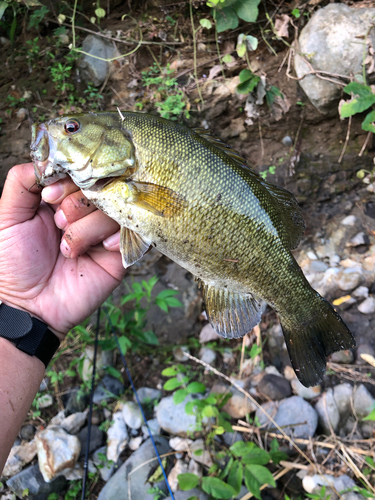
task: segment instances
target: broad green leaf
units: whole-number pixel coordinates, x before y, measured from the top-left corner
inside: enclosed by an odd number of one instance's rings
[[[177,299],[173,297],[169,297],[165,299],[166,304],[170,307],[183,307],[183,304]]]
[[[266,465],[270,460],[270,454],[264,450],[260,448],[256,447],[254,447],[250,452],[245,454],[242,459],[243,463],[246,464],[251,464]]]
[[[154,332],[150,331],[143,331],[139,336],[140,339],[145,343],[151,345],[159,345],[159,341],[158,338]]]
[[[190,394],[197,393],[204,393],[206,390],[206,385],[202,383],[198,382],[191,382],[187,387],[187,389]]]
[[[258,6],[261,0],[237,0],[232,6],[239,18],[247,22],[255,22],[257,19],[259,13]]]
[[[260,489],[261,484],[260,483],[254,475],[254,474],[249,471],[247,467],[245,467],[244,472],[244,476],[245,484],[249,491],[259,500],[261,500],[261,496]]]
[[[364,420],[368,420],[375,421],[375,407],[367,416],[362,419]]]
[[[257,85],[261,77],[257,76],[253,76],[253,78],[248,80],[243,83],[239,84],[236,89],[237,92],[241,94],[247,94],[253,91]]]
[[[205,450],[202,449],[196,449],[198,450],[194,450],[193,453],[193,454],[197,456],[201,456],[203,455],[203,451]]]
[[[179,292],[175,290],[169,289],[167,289],[162,291],[156,296],[158,297],[156,298],[165,299],[168,297],[172,297],[179,294]]]
[[[163,385],[164,390],[171,391],[181,386],[182,385],[182,381],[178,379],[175,377],[176,378],[172,378],[165,382],[164,387]]]
[[[340,114],[342,118],[346,118],[355,114],[360,113],[368,109],[371,105],[375,103],[375,95],[371,94],[363,97],[356,98],[346,102],[342,105],[340,110]]]
[[[128,302],[137,298],[138,294],[136,293],[132,293],[125,296],[121,299],[121,303],[122,305]]]
[[[249,69],[245,69],[241,71],[239,75],[239,79],[240,83],[243,83],[253,78],[254,76],[254,75]]]
[[[296,8],[292,10],[291,13],[296,19],[300,18],[301,14],[300,15],[300,10],[297,8]]]
[[[192,473],[185,473],[183,474],[179,474],[177,477],[179,484],[179,486],[180,490],[185,491],[195,488],[198,485],[199,481],[199,477],[196,475]]]
[[[222,59],[223,62],[226,63],[231,63],[235,60],[234,59],[230,54],[226,54]]]
[[[115,378],[117,378],[120,380],[122,380],[122,376],[120,372],[115,368],[111,366],[106,366],[105,369],[106,372],[110,375]]]
[[[138,294],[142,294],[143,293],[142,286],[140,283],[136,282],[135,281],[132,285],[133,290]]]
[[[4,13],[6,9],[10,4],[9,3],[4,1],[0,1],[0,19],[2,18]]]
[[[202,416],[209,418],[215,417],[218,416],[219,411],[216,407],[211,405],[208,405],[204,407],[202,411]]]
[[[233,444],[230,448],[230,450],[234,455],[239,456],[243,456],[249,453],[256,445],[252,442],[248,442],[238,441]]]
[[[173,401],[175,405],[182,403],[185,399],[188,394],[188,391],[185,389],[178,389],[173,395]]]
[[[236,50],[239,57],[244,57],[246,53],[247,49],[246,44],[244,43],[239,44],[241,45],[237,45]]]
[[[229,29],[234,29],[238,27],[238,16],[232,7],[228,7],[215,11],[216,23],[216,29],[218,33],[220,33]]]
[[[193,415],[195,413],[194,408],[195,410],[196,402],[194,401],[190,401],[186,404],[185,409],[185,413],[189,415]]]
[[[230,471],[234,461],[233,457],[231,457],[228,462],[225,468],[222,472],[219,477],[219,479],[223,480],[226,478]]]
[[[250,50],[254,51],[257,49],[258,45],[258,40],[257,38],[250,35],[247,35],[246,38],[246,45],[248,50]]]
[[[131,347],[132,345],[131,341],[125,336],[121,336],[118,340],[122,354],[125,355],[127,351],[127,349]]]
[[[95,15],[99,18],[104,18],[106,14],[106,11],[102,8],[97,8],[95,11]]]
[[[233,487],[219,479],[214,477],[204,477],[202,480],[202,488],[207,494],[211,495],[215,498],[225,500],[230,499],[237,494],[233,488]]]
[[[372,94],[373,93],[370,87],[358,82],[351,82],[345,87],[343,88],[344,92],[350,95],[352,93],[359,96],[360,97],[365,97]]]
[[[228,484],[233,487],[233,488],[238,496],[239,493],[241,488],[243,477],[243,466],[241,462],[239,461],[235,461],[232,466],[228,477]]]
[[[221,426],[218,426],[215,430],[215,434],[217,435],[221,435],[225,433],[225,428]]]
[[[201,18],[200,23],[203,28],[210,29],[212,28],[212,24],[210,20],[208,19],[202,19]]]
[[[289,458],[287,454],[281,451],[276,451],[272,452],[271,450],[270,454],[272,461],[276,464],[280,464],[278,463],[282,460],[288,460],[288,458]]]
[[[362,123],[362,128],[363,130],[375,133],[375,128],[374,124],[375,120],[375,110],[367,114],[363,122]]]
[[[178,374],[179,372],[179,371],[176,366],[172,366],[165,369],[161,372],[161,375],[166,376],[174,376]]]
[[[155,300],[156,305],[162,310],[167,313],[169,312],[168,310],[168,306],[165,300],[161,300],[157,298]]]
[[[270,471],[266,467],[259,465],[247,465],[244,470],[245,478],[245,483],[248,489],[253,493],[255,497],[261,500],[260,491],[260,486],[267,484],[274,487],[276,484],[274,479]]]
[[[371,458],[373,457],[367,456],[369,457],[365,457],[365,459],[366,463],[375,468],[375,461]]]

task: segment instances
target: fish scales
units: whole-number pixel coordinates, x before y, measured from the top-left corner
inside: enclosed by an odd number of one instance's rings
[[[209,320],[219,334],[232,338],[244,335],[261,320],[261,310],[258,299],[263,299],[278,313],[292,363],[301,382],[312,386],[320,381],[324,373],[327,355],[335,351],[352,347],[355,340],[337,313],[308,283],[290,251],[297,246],[303,233],[304,223],[296,202],[291,194],[266,182],[250,170],[239,155],[205,131],[196,131],[163,119],[139,113],[127,112],[120,116],[114,112],[62,117],[35,128],[32,147],[34,163],[39,181],[48,182],[48,178],[67,172],[93,203],[122,226],[121,249],[125,266],[135,262],[146,252],[150,244],[195,275],[200,281]],[[45,159],[46,141],[58,160]]]

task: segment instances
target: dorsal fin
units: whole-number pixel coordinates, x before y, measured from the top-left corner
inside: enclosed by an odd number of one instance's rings
[[[277,201],[278,205],[278,211],[283,225],[280,236],[286,245],[292,250],[297,247],[305,231],[305,223],[298,203],[294,196],[288,191],[283,188],[274,185],[262,179],[261,178],[261,183]]]

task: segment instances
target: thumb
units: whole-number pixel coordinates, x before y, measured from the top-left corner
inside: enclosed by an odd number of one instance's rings
[[[36,180],[32,163],[28,163],[15,166],[8,173],[0,201],[0,230],[22,223],[33,218],[36,212],[39,207],[41,198],[40,194],[41,190],[36,184]]]

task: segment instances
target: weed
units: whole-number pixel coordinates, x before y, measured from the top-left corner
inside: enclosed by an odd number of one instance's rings
[[[99,89],[98,89],[91,83],[87,83],[87,88],[84,92],[84,94],[87,94],[87,100],[91,108],[95,110],[99,110],[101,108],[100,104],[102,103],[99,101],[103,100],[103,95],[100,94]]]
[[[30,16],[29,25],[28,24],[28,29],[37,28],[39,27],[39,25],[44,19],[49,12],[49,9],[45,6],[43,5],[40,9],[36,9]]]
[[[261,0],[235,0],[233,3],[233,0],[208,0],[207,5],[212,8],[212,13],[215,20],[216,29],[218,33],[231,29],[237,29],[239,22],[239,18],[247,22],[256,22],[258,15],[258,6]]]

